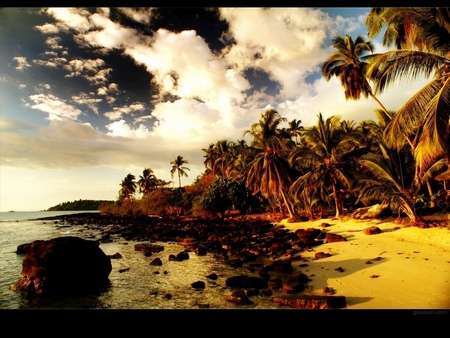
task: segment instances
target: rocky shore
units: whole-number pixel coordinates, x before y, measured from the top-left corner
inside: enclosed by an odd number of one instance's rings
[[[122,240],[136,242],[135,251],[151,257],[153,253],[164,250],[164,242],[175,242],[181,246],[179,255],[170,255],[169,260],[181,260],[189,259],[189,254],[204,255],[211,254],[228,266],[235,268],[245,267],[249,271],[248,275],[238,274],[227,278],[226,285],[231,291],[226,297],[227,301],[245,305],[252,304],[251,296],[256,295],[271,297],[274,291],[282,291],[286,298],[278,295],[271,300],[278,303],[293,307],[306,308],[326,308],[345,307],[345,297],[332,295],[324,290],[323,295],[308,295],[304,293],[312,279],[304,273],[295,270],[292,266],[292,262],[302,261],[302,253],[327,242],[346,241],[344,237],[326,231],[327,224],[322,224],[320,228],[301,229],[294,232],[273,224],[282,219],[269,215],[249,215],[207,219],[189,218],[164,218],[147,216],[123,217],[93,213],[83,213],[39,219],[46,222],[53,222],[56,227],[65,228],[81,227],[80,237],[105,243]],[[195,288],[204,288],[204,281],[197,281],[191,285]],[[316,259],[328,256],[324,253],[318,252]],[[156,258],[150,264],[157,265],[162,263]],[[111,259],[120,258],[120,253],[116,253]],[[23,245],[18,247],[18,253],[25,253],[20,251]],[[205,278],[214,278],[214,276],[205,276]]]

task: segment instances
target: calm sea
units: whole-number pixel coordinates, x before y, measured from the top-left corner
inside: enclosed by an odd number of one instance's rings
[[[38,240],[44,240],[61,236],[76,236],[88,239],[97,234],[88,225],[78,226],[69,226],[38,218],[63,215],[77,212],[43,212],[0,212],[0,309],[41,308],[86,308],[109,309],[193,309],[208,306],[213,309],[254,308],[259,309],[288,308],[272,302],[270,297],[256,296],[251,297],[254,305],[239,305],[226,301],[225,297],[233,292],[224,283],[229,276],[239,275],[258,276],[244,268],[232,268],[223,264],[214,255],[198,256],[193,252],[189,253],[190,259],[180,262],[168,260],[169,255],[181,252],[185,248],[174,243],[160,243],[166,248],[161,252],[155,253],[150,257],[146,257],[141,253],[134,250],[134,244],[138,243],[117,238],[112,243],[101,243],[100,247],[108,256],[120,252],[122,259],[111,259],[112,271],[109,276],[110,286],[93,294],[83,296],[58,298],[42,297],[30,297],[20,292],[11,291],[10,287],[20,278],[24,256],[15,254],[18,245]],[[197,281],[204,281],[206,285],[205,289],[194,289],[191,284]],[[148,264],[156,257],[162,258],[163,266],[155,266]],[[215,272],[218,276],[218,280],[211,280],[205,277]]]

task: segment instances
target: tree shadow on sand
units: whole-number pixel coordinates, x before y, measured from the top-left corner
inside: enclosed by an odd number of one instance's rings
[[[373,299],[372,297],[348,297],[340,292],[339,288],[339,284],[343,285],[347,282],[340,280],[344,277],[358,273],[359,274],[364,274],[368,284],[371,280],[382,276],[371,273],[364,270],[375,265],[383,264],[386,258],[380,257],[366,257],[368,258],[351,259],[340,261],[327,261],[327,258],[317,259],[313,259],[307,262],[307,266],[300,266],[304,264],[299,264],[301,272],[305,273],[311,280],[308,284],[306,292],[321,293],[324,288],[330,288],[329,279],[335,279],[332,289],[336,292],[336,295],[341,295],[346,296],[346,301],[347,305],[352,305],[367,302]],[[364,295],[364,285],[354,285],[361,290],[361,294]],[[349,284],[346,287],[356,288]],[[337,253],[332,256],[338,255]]]

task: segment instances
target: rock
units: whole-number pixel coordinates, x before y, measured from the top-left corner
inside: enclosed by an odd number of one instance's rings
[[[205,282],[201,281],[197,281],[193,283],[190,285],[194,288],[204,289],[205,287]]]
[[[207,274],[206,278],[214,280],[217,280],[218,278],[217,274],[213,273],[208,275]]]
[[[36,294],[51,294],[55,293],[60,294],[82,291],[89,291],[104,286],[108,285],[109,281],[108,277],[112,269],[111,260],[99,247],[99,242],[84,239],[76,237],[59,237],[44,241],[42,239],[21,247],[28,254],[24,259],[22,265],[22,276],[12,289],[16,291],[24,291]]]
[[[260,289],[269,287],[268,286],[268,280],[265,278],[254,277],[250,277],[246,275],[242,275],[238,276],[234,276],[230,277],[226,280],[226,286],[230,287],[239,288],[255,288]]]
[[[320,235],[321,231],[320,229],[309,228],[307,229],[299,229],[295,231],[295,233],[298,238],[299,239],[306,243],[306,242],[310,242],[317,238]]]
[[[291,293],[304,291],[305,287],[304,284],[294,280],[283,281],[282,289],[288,293],[289,294]]]
[[[272,301],[278,303],[290,306],[295,308],[312,309],[326,309],[341,308],[346,307],[346,300],[344,296],[333,296],[323,295],[325,296],[317,295],[309,295],[301,294],[299,295],[292,295],[276,297],[272,297]]]
[[[372,226],[363,230],[363,233],[367,235],[371,235],[378,234],[382,232],[381,229],[375,226]]]
[[[247,296],[248,297],[255,296],[259,294],[259,289],[253,288],[255,289],[252,289],[248,290],[246,294]]]
[[[343,267],[339,267],[335,269],[335,271],[342,272],[343,272],[345,271],[341,268]]]
[[[274,262],[264,266],[264,268],[266,271],[270,271],[283,272],[285,273],[293,271],[292,265],[292,261],[290,260],[278,260]]]
[[[160,245],[157,245],[149,243],[141,243],[135,245],[135,251],[139,251],[143,252],[145,256],[151,256],[152,254],[152,252],[160,252],[164,250],[164,246]]]
[[[199,245],[195,250],[195,253],[199,256],[203,256],[207,254],[207,249],[203,246]]]
[[[237,304],[246,305],[250,305],[254,303],[248,298],[248,297],[243,290],[237,290],[232,293],[232,295],[226,296],[226,300]]]
[[[162,266],[162,262],[160,258],[156,257],[158,258],[153,259],[150,263],[150,265],[161,266]]]
[[[325,238],[327,243],[337,242],[346,241],[347,241],[347,239],[340,235],[331,233],[326,233],[326,237]]]
[[[330,253],[318,252],[316,253],[315,254],[315,258],[317,259],[326,258],[332,256]]]
[[[266,289],[262,289],[259,291],[259,295],[264,296],[271,296],[272,294],[272,290],[267,288]]]
[[[112,259],[118,259],[122,258],[122,255],[118,252],[112,255],[108,255],[108,257],[110,257]]]
[[[335,290],[332,288],[327,287],[323,287],[322,291],[323,291],[324,294],[329,295],[333,295],[335,294]]]
[[[183,252],[178,253],[176,256],[176,260],[180,261],[184,260],[188,260],[189,258],[189,256],[188,252],[183,251]]]
[[[235,259],[230,259],[226,261],[225,260],[225,264],[229,265],[229,266],[234,268],[238,268],[242,267],[243,264],[241,259],[237,258]]]
[[[268,283],[268,288],[272,291],[274,291],[282,288],[283,286],[282,280],[278,278],[267,281],[269,282]]]

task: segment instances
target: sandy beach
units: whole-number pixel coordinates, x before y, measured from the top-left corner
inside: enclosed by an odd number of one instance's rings
[[[299,229],[317,228],[346,237],[347,241],[328,243],[312,248],[314,251],[305,251],[301,256],[306,261],[296,261],[291,264],[296,271],[301,271],[311,277],[309,293],[316,294],[323,294],[323,287],[333,288],[336,295],[346,296],[347,309],[450,309],[450,229],[444,227],[423,229],[415,227],[408,227],[392,222],[373,220],[369,221],[322,219],[316,221],[289,223],[284,220],[276,224],[292,231]],[[362,230],[375,225],[383,232],[367,236]],[[315,252],[331,253],[330,257],[315,260]],[[321,224],[326,223],[331,226],[322,229]],[[336,271],[340,267],[342,272]]]

